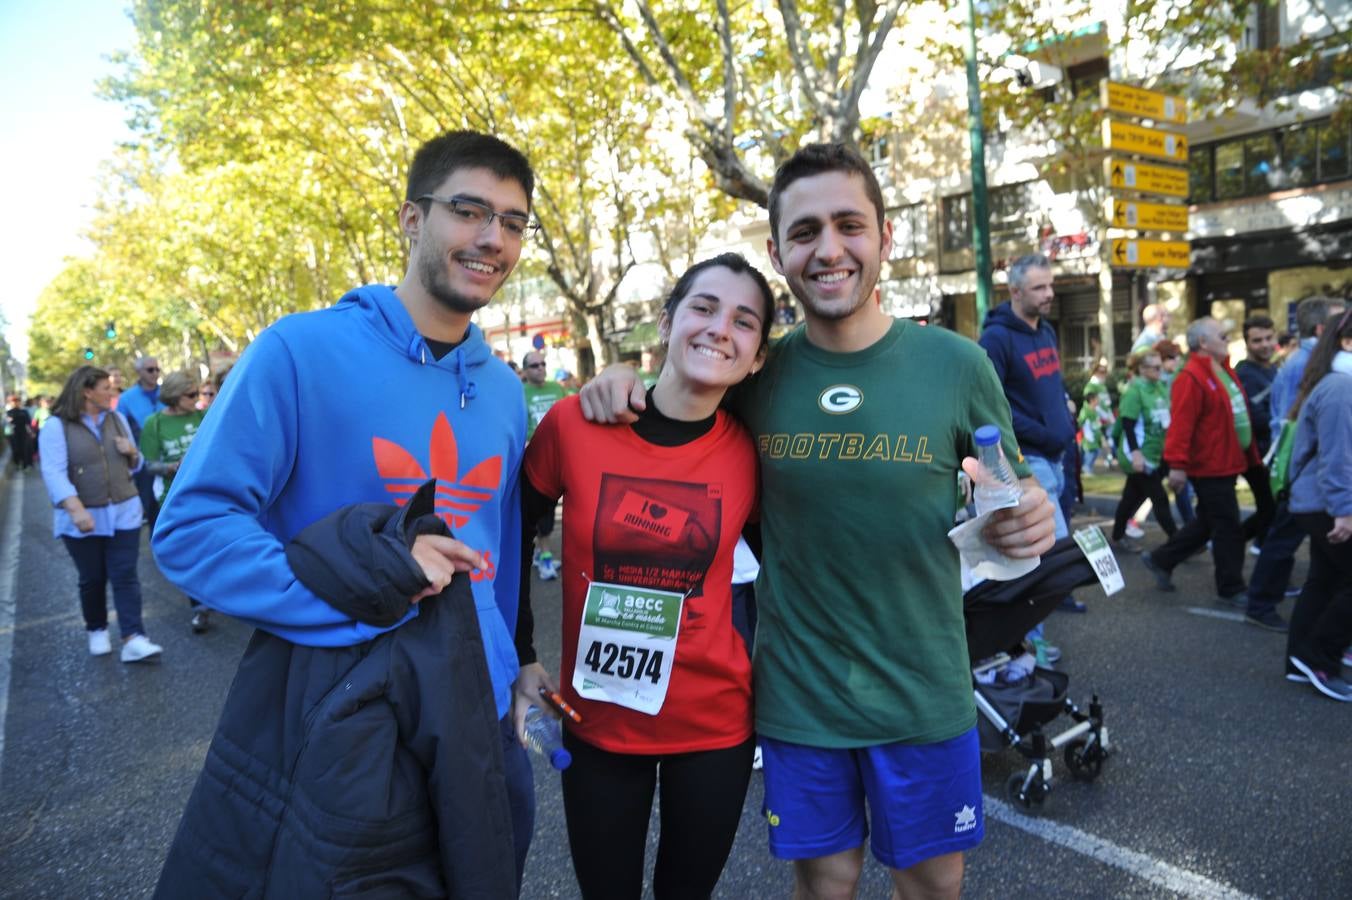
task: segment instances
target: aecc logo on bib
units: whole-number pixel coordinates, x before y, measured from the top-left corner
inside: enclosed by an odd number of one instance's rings
[[[825,412],[832,415],[840,415],[852,412],[863,403],[863,395],[860,389],[852,385],[841,384],[829,387],[824,390],[819,397],[819,407]]]

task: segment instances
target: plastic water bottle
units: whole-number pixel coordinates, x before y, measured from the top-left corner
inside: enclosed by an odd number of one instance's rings
[[[997,425],[985,425],[976,429],[974,436],[981,470],[975,484],[973,494],[978,515],[994,510],[1017,505],[1022,493],[1017,478],[1004,454],[1001,444],[1001,431]]]
[[[527,746],[535,752],[545,757],[555,769],[561,771],[569,767],[572,760],[570,752],[562,747],[562,733],[560,720],[531,705],[527,712],[525,720],[525,733]]]

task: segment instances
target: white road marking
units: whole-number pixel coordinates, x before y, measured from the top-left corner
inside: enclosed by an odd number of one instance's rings
[[[6,496],[3,533],[0,537],[0,769],[3,768],[4,747],[13,644],[13,629],[17,600],[16,592],[17,588],[16,575],[19,557],[24,474],[17,470],[5,488]]]
[[[1204,617],[1208,617],[1243,623],[1245,619],[1244,613],[1197,607],[1186,607],[1185,611],[1191,614]]]
[[[1117,845],[1110,841],[1069,826],[1022,814],[1004,801],[984,795],[984,816],[1127,872],[1132,875],[1184,896],[1209,900],[1257,900],[1253,897],[1226,884],[1133,850]]]

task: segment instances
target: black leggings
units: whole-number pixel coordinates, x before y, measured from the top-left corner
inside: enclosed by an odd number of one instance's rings
[[[570,847],[576,875],[584,900],[635,900],[641,896],[648,826],[660,769],[660,832],[652,889],[657,900],[704,900],[712,895],[734,842],[750,777],[754,738],[732,748],[667,755],[614,754],[587,744],[565,731],[564,742],[574,761],[562,774],[562,788]]]
[[[1169,506],[1169,499],[1162,482],[1167,470],[1163,467],[1157,467],[1153,473],[1133,472],[1127,475],[1120,501],[1117,507],[1112,530],[1112,540],[1117,541],[1123,540],[1128,520],[1138,511],[1145,499],[1151,500],[1153,513],[1162,528],[1169,537],[1177,530]]]

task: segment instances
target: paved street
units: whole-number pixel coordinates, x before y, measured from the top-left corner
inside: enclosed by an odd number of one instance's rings
[[[1111,600],[1095,588],[1079,592],[1092,608],[1087,615],[1053,614],[1048,636],[1063,648],[1075,700],[1099,692],[1116,752],[1095,784],[1071,782],[1058,757],[1056,788],[1035,816],[1016,811],[1004,800],[1003,784],[1020,759],[1012,752],[986,757],[987,833],[985,844],[969,856],[966,892],[969,897],[1201,897],[1344,898],[1352,895],[1352,710],[1281,679],[1284,638],[1249,626],[1214,604],[1208,557],[1197,557],[1175,572],[1178,594],[1157,595],[1138,559],[1122,560],[1129,588]],[[32,473],[0,482],[0,685],[8,684],[7,708],[0,692],[0,896],[19,898],[148,897],[209,740],[249,629],[225,619],[204,637],[189,633],[186,601],[163,581],[144,547],[141,570],[148,632],[166,647],[162,663],[135,667],[87,655],[71,561],[50,534],[50,512],[39,477]],[[788,897],[791,870],[767,856],[759,776],[754,776],[737,842],[717,897]],[[537,767],[538,820],[523,895],[528,898],[575,897],[556,776]],[[558,583],[537,584],[537,630],[546,665],[557,667]],[[883,898],[889,893],[884,872],[870,861],[860,897]],[[895,653],[907,653],[905,636],[898,636]]]

